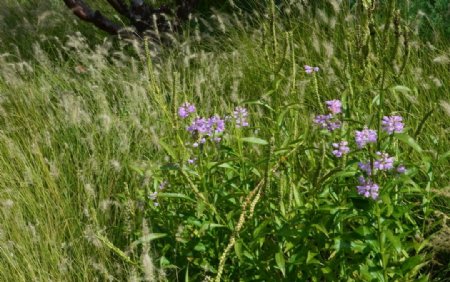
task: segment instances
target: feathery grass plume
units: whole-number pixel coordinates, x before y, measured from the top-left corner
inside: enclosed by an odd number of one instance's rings
[[[435,210],[447,211],[446,190],[426,192],[419,187],[446,187],[449,181],[447,163],[448,141],[447,56],[445,43],[433,41],[430,46],[413,34],[414,23],[405,18],[395,27],[389,23],[386,46],[380,43],[385,14],[376,9],[367,29],[360,15],[361,1],[350,7],[349,1],[278,1],[250,4],[248,12],[240,8],[234,15],[216,14],[213,19],[205,17],[191,20],[193,27],[184,27],[184,34],[160,34],[168,43],[148,45],[153,70],[146,74],[146,50],[141,40],[115,40],[67,19],[56,1],[6,0],[1,12],[0,37],[0,122],[0,256],[4,262],[0,266],[0,276],[6,281],[78,281],[144,279],[144,263],[156,279],[170,281],[184,277],[194,281],[212,275],[228,244],[233,242],[223,263],[222,277],[231,280],[371,280],[373,275],[385,275],[380,268],[402,264],[402,271],[389,272],[389,279],[414,281],[430,273],[429,269],[418,269],[431,258],[429,249],[413,249],[421,243],[411,238],[416,234],[426,242],[436,226]],[[251,127],[236,131],[199,157],[188,154],[180,143],[188,135],[176,118],[178,105],[185,101],[195,103],[202,115],[231,114],[235,105],[244,105],[252,110]],[[349,137],[353,128],[375,128],[377,112],[382,108],[385,113],[396,112],[409,119],[408,130],[421,129],[419,136],[408,136],[409,132],[388,135],[382,131],[376,143],[359,151]],[[230,218],[242,213],[242,206],[237,205],[264,176],[264,147],[247,142],[265,142],[256,138],[274,134],[273,157],[281,163],[272,176],[270,188],[255,193],[249,204],[235,241],[223,230]],[[342,123],[344,130],[325,132],[311,129],[312,109],[318,107],[317,102],[343,98]],[[367,167],[378,160],[376,151],[386,152],[405,163],[406,174],[399,173],[402,164],[394,163],[394,169],[369,175],[356,167],[361,159]],[[152,241],[148,257],[142,253],[140,244],[134,248],[129,245],[144,229],[139,223],[144,218],[151,219],[153,231],[168,233],[167,237]],[[171,177],[171,189],[159,193],[160,208],[154,209],[141,197],[152,184],[156,173]],[[342,245],[321,244],[348,237],[349,232],[362,232],[374,234],[384,230],[386,241],[376,239],[370,244],[353,239],[351,255]],[[379,186],[378,202],[357,195],[355,173],[373,179]],[[321,66],[317,81],[319,100],[313,92],[311,77],[300,72],[304,62]],[[394,43],[394,31],[400,35],[396,62],[382,67]],[[333,157],[334,145],[345,139],[352,150],[342,158]],[[373,31],[366,62],[361,61],[355,38],[366,44]],[[420,126],[421,119],[441,101],[441,106]],[[431,269],[430,278],[445,272],[445,267]],[[299,144],[303,147],[286,159],[286,153]],[[128,200],[134,202],[133,214],[126,211]],[[182,158],[178,160],[167,154],[165,147]],[[123,230],[130,217],[133,222],[129,232]],[[381,211],[377,218],[372,207],[377,203]],[[128,183],[129,194],[124,193],[122,183]],[[317,5],[316,18],[309,5]],[[195,158],[195,164],[186,164],[187,158]],[[380,100],[380,90],[390,93]],[[412,145],[416,148],[407,153],[403,150]],[[88,182],[94,192],[85,191]],[[149,75],[155,76],[149,88]],[[299,267],[296,261],[308,261]],[[403,86],[411,90],[398,91]],[[430,202],[416,202],[423,198]]]
[[[450,102],[449,102],[442,100],[440,101],[440,105],[444,111],[449,117],[450,115]]]
[[[432,192],[440,196],[447,197],[445,198],[450,198],[450,186],[446,186],[448,187],[445,187],[441,189],[433,189]]]
[[[150,243],[145,240],[143,240],[142,252],[141,257],[141,261],[142,269],[144,273],[144,277],[145,281],[153,282],[154,281],[158,281],[155,267],[153,263],[153,261],[150,255]],[[145,220],[146,219],[143,219],[142,226],[142,234],[143,238],[147,237],[150,234],[148,226]]]
[[[441,55],[436,57],[433,59],[433,62],[439,64],[446,65],[450,64],[450,60],[449,56],[445,55]]]

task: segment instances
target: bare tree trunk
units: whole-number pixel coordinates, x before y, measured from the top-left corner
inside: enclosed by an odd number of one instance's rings
[[[131,0],[129,5],[122,0],[106,0],[110,5],[135,28],[135,34],[139,35],[145,32],[156,28],[161,31],[169,31],[169,26],[178,27],[180,23],[189,19],[189,15],[193,12],[198,0],[176,0],[176,6],[172,9],[164,5],[157,8],[155,8],[141,0]],[[83,0],[63,0],[66,5],[76,16],[85,21],[93,24],[100,29],[114,35],[121,33],[134,33],[129,31],[123,31],[124,26],[117,24],[106,17],[98,10],[94,10]]]

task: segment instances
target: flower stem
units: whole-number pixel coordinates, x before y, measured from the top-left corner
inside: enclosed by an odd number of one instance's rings
[[[317,99],[321,112],[325,112],[323,107],[322,102],[320,98],[318,83],[317,77],[315,71],[314,74],[314,89]]]
[[[378,202],[377,201],[376,206],[377,225],[378,233],[379,251],[381,259],[381,262],[383,270],[383,275],[384,281],[388,281],[387,268],[387,258],[385,254],[385,237],[383,233],[382,219],[380,207]]]

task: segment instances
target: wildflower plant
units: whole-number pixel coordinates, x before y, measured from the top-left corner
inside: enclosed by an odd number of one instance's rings
[[[394,233],[390,230],[395,226],[401,226],[400,214],[396,214],[395,210],[401,210],[411,206],[408,200],[410,192],[402,188],[402,177],[407,171],[399,156],[404,156],[399,150],[397,137],[406,142],[411,141],[411,138],[405,138],[403,118],[398,115],[393,116],[384,116],[380,123],[381,130],[372,129],[367,125],[360,125],[352,120],[344,121],[345,131],[340,133],[345,136],[354,135],[354,144],[346,141],[334,141],[333,138],[337,138],[338,134],[327,134],[323,136],[332,140],[324,140],[324,147],[329,147],[330,153],[338,159],[344,160],[336,163],[336,168],[340,167],[343,173],[354,177],[355,184],[347,186],[349,190],[340,190],[338,198],[342,198],[342,193],[348,193],[346,198],[351,199],[357,212],[367,220],[360,228],[365,232],[359,234],[371,241],[371,246],[368,258],[372,257],[371,265],[379,270],[380,279],[385,281],[394,274],[393,270],[398,262],[394,257],[398,259],[399,249],[403,248],[398,238],[407,238],[412,235]],[[340,111],[340,100],[332,100],[325,103],[331,113],[325,116],[321,114],[315,118],[314,123],[320,128],[326,128],[331,131],[326,125]],[[416,259],[422,258],[417,253],[419,249],[405,247],[408,252],[404,259],[413,260],[409,253],[416,252]],[[368,241],[363,240],[354,242],[355,246],[360,243],[365,245]],[[418,224],[410,232],[417,233],[419,229]],[[362,234],[376,234],[372,239]],[[395,239],[397,241],[388,243],[385,238]],[[372,274],[366,273],[366,277],[373,277]],[[360,269],[363,273],[368,270]],[[390,152],[396,152],[392,156]]]
[[[380,131],[375,130],[376,126],[345,118],[341,100],[333,99],[324,102],[325,112],[319,113],[311,122],[316,130],[316,147],[311,148],[304,141],[305,135],[285,136],[277,142],[273,136],[270,141],[251,133],[250,115],[247,108],[240,106],[227,113],[215,113],[209,116],[201,115],[201,106],[188,103],[181,105],[177,115],[179,127],[177,133],[184,151],[179,157],[167,148],[172,160],[179,159],[168,171],[170,190],[153,190],[148,197],[153,210],[167,210],[177,198],[195,204],[195,216],[177,220],[179,227],[176,234],[176,240],[182,243],[176,252],[194,256],[191,267],[205,269],[220,281],[223,275],[235,275],[226,268],[227,263],[244,263],[252,269],[260,263],[255,251],[264,256],[275,252],[275,268],[287,279],[297,279],[321,273],[320,277],[351,277],[358,279],[377,277],[385,281],[391,277],[414,277],[414,270],[405,268],[401,273],[394,270],[405,260],[422,260],[420,251],[423,246],[401,245],[401,241],[409,241],[421,231],[417,222],[412,227],[404,225],[405,215],[402,211],[412,208],[410,186],[402,184],[408,176],[398,142],[402,140],[405,127],[401,118],[392,119],[388,117],[380,121]],[[262,210],[269,204],[279,206],[268,219],[261,218]],[[280,116],[276,119],[282,127],[287,120],[286,110],[280,111]],[[302,183],[291,190],[285,190],[287,181]],[[304,178],[290,178],[291,172],[301,170]],[[306,264],[299,273],[294,270],[296,263]],[[272,236],[279,246],[264,240],[268,236]],[[258,156],[266,156],[262,162],[263,166],[256,165]],[[344,271],[337,266],[344,260],[348,264]],[[168,182],[160,181],[159,187],[166,187]],[[191,253],[192,249],[201,254],[201,258]],[[290,162],[291,158],[299,158],[301,162]],[[247,225],[253,226],[253,231],[245,229]],[[263,149],[264,155],[257,153],[259,149]],[[188,106],[197,110],[189,112]],[[170,256],[167,250],[162,256]],[[182,208],[179,213],[189,212]],[[219,246],[212,242],[223,242]]]

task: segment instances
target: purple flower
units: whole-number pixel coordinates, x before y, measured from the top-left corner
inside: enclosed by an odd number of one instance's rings
[[[184,118],[188,117],[189,115],[190,114],[195,112],[196,110],[195,106],[194,105],[187,102],[184,102],[178,109],[178,113],[179,117]]]
[[[341,108],[342,104],[340,100],[330,100],[325,102],[329,110],[332,114],[336,114],[341,113]]]
[[[367,175],[371,175],[372,174],[372,170],[371,163],[369,162],[366,163],[360,162],[359,161],[358,165],[361,170],[367,173]]]
[[[319,68],[318,67],[314,67],[307,65],[305,65],[304,68],[306,73],[311,74],[309,73],[318,72],[319,70]]]
[[[377,139],[377,134],[375,130],[368,129],[366,126],[362,131],[356,131],[355,134],[355,140],[359,148],[363,148],[366,144],[371,143],[376,143]]]
[[[236,127],[245,127],[249,126],[249,122],[248,124],[247,119],[248,114],[247,109],[242,107],[236,107],[233,113],[233,117],[234,117],[236,123]]]
[[[404,132],[403,131],[404,127],[403,120],[401,116],[384,116],[382,120],[382,126],[383,130],[389,134],[398,133]]]
[[[346,141],[340,141],[342,142],[332,144],[333,148],[336,148],[332,152],[335,156],[339,158],[348,153],[350,150],[348,146],[348,142]]]
[[[193,147],[197,147],[201,144],[206,143],[208,137],[214,137],[212,141],[219,142],[221,138],[214,135],[221,133],[225,130],[225,121],[218,116],[213,116],[207,120],[204,118],[197,117],[191,124],[187,129],[196,138],[196,142],[192,144]]]
[[[335,122],[330,122],[327,124],[327,128],[329,131],[333,131],[340,128],[341,126],[341,125],[340,121],[333,121]]]
[[[365,179],[363,176],[359,177],[359,181],[360,185],[357,186],[358,194],[363,196],[367,198],[371,198],[375,200],[379,197],[378,196],[379,186],[371,180],[369,179]]]
[[[198,159],[194,157],[190,159],[189,158],[187,162],[190,164],[195,164],[195,163],[197,160]]]
[[[218,116],[214,116],[210,118],[209,119],[207,123],[207,130],[206,134],[210,136],[211,136],[216,133],[220,133],[224,131],[225,129],[225,121]]]
[[[208,130],[208,126],[207,121],[203,118],[197,117],[191,124],[188,128],[187,126],[187,130],[193,134],[199,133],[202,134],[206,133]]]
[[[404,174],[406,171],[406,169],[404,165],[399,165],[396,170],[399,174]]]
[[[379,170],[389,170],[393,169],[393,164],[395,160],[395,158],[394,157],[390,157],[387,153],[378,152],[376,153],[379,157],[379,159],[375,160],[374,163],[374,168],[378,169]]]
[[[315,117],[314,122],[315,123],[324,129],[328,129],[329,131],[333,131],[336,129],[340,128],[341,124],[340,121],[334,121],[332,120],[333,116],[332,114],[327,114],[329,115],[319,115]]]
[[[333,116],[330,114],[326,115],[319,115],[315,117],[314,122],[319,125],[323,126],[325,125],[326,127],[326,124]]]

